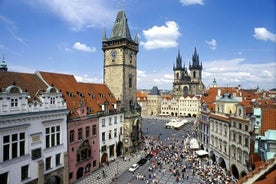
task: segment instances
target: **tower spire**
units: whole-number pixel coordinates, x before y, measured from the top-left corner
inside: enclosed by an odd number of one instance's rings
[[[8,70],[7,65],[5,61],[5,58],[3,54],[2,59],[2,61],[0,65],[0,71],[7,71]]]

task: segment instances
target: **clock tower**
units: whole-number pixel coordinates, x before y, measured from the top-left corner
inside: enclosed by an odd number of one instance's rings
[[[126,16],[124,11],[119,11],[116,18],[110,38],[106,38],[106,31],[104,34],[102,44],[102,49],[104,53],[104,82],[109,88],[118,102],[118,109],[123,110],[124,112],[124,136],[123,140],[125,151],[125,153],[133,151],[137,148],[139,143],[141,131],[141,117],[139,111],[138,112],[139,107],[136,101],[137,79],[137,54],[139,50],[138,41],[138,36],[136,35],[134,41],[131,37]]]

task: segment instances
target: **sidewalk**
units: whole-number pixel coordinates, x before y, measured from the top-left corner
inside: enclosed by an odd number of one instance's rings
[[[109,163],[109,166],[105,165],[104,167],[100,167],[100,168],[89,175],[84,177],[80,179],[76,182],[73,184],[109,184],[113,181],[112,180],[117,172],[118,170],[118,175],[120,175],[124,172],[133,164],[138,162],[141,157],[141,154],[139,153],[133,156],[128,156],[125,162],[122,158],[116,158],[118,159],[114,161]],[[107,175],[107,176],[103,178],[102,176],[103,170],[104,170]],[[97,176],[100,176],[100,179],[97,179]]]

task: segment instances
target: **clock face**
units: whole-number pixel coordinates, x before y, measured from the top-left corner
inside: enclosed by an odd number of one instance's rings
[[[116,51],[117,50],[113,50],[112,49],[111,54],[112,59],[115,59],[117,54]]]

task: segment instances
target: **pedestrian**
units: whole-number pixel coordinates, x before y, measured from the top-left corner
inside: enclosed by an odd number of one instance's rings
[[[187,180],[189,180],[189,175],[187,173]]]

